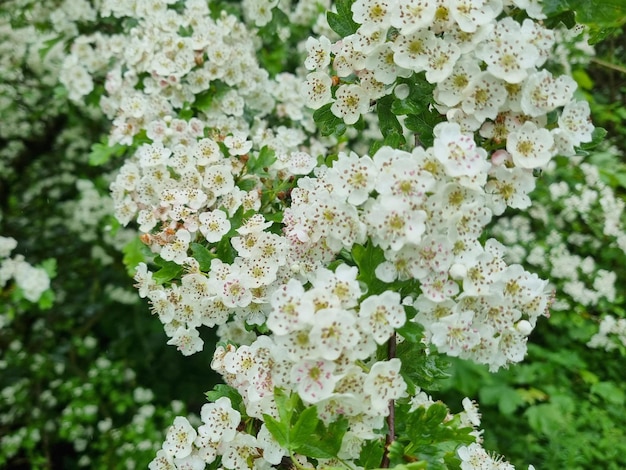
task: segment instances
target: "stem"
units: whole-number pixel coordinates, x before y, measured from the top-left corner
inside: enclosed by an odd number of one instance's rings
[[[390,464],[389,453],[389,448],[395,438],[395,403],[391,399],[388,405],[389,409],[389,413],[387,417],[388,432],[386,436],[385,446],[383,456],[381,463],[381,468],[389,468]],[[396,333],[394,332],[388,342],[388,358],[391,359],[396,357]]]
[[[601,59],[595,58],[591,58],[590,60],[595,63],[599,65],[610,69],[621,73],[626,74],[626,67],[621,66]]]

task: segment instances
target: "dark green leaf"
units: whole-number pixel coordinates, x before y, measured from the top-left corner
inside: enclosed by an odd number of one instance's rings
[[[368,468],[375,468],[379,466],[381,462],[383,454],[384,448],[384,442],[382,438],[381,439],[371,440],[366,441],[362,447],[358,462],[361,467]]]
[[[63,36],[62,35],[60,36],[43,41],[43,44],[38,51],[40,58],[43,60],[53,47],[61,41],[63,40]]]
[[[585,150],[590,150],[594,148],[605,139],[607,133],[606,129],[600,127],[596,127],[592,134],[592,141],[581,145],[581,148]]]
[[[337,9],[337,13],[331,12],[327,12],[327,19],[330,27],[341,37],[346,37],[356,32],[359,26],[360,25],[353,21],[351,7],[355,0],[339,0],[334,3]]]
[[[408,322],[403,326],[396,331],[407,341],[413,344],[421,344],[424,334],[424,330],[423,326],[418,323],[414,322]]]
[[[231,406],[235,409],[241,410],[243,401],[241,396],[238,391],[234,388],[225,384],[216,384],[212,390],[205,393],[206,398],[211,402],[216,402],[220,398],[225,397],[229,398],[231,402]]]
[[[408,115],[404,122],[405,126],[410,130],[416,133],[419,140],[424,147],[429,147],[433,145],[434,139],[433,129],[437,124],[443,120],[442,116],[435,110],[426,111],[422,114],[416,115],[414,114]]]
[[[177,277],[183,272],[183,268],[179,265],[172,261],[168,261],[162,260],[159,256],[155,261],[162,268],[153,274],[154,281],[158,284],[162,284],[168,282]]]
[[[403,130],[402,126],[396,116],[392,111],[392,103],[394,103],[394,99],[393,95],[387,95],[377,101],[376,107],[379,120],[379,124],[380,130],[383,136],[394,133],[402,135]]]
[[[190,245],[194,258],[199,262],[201,271],[206,272],[210,271],[211,265],[212,260],[217,257],[209,251],[206,247],[198,243],[192,243]]]
[[[334,115],[331,110],[332,103],[328,103],[315,111],[313,116],[318,128],[323,136],[334,135],[339,136],[346,132],[346,125],[341,118]]]

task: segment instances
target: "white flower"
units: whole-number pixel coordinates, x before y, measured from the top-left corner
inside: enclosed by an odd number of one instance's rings
[[[528,71],[533,69],[535,64],[539,59],[539,50],[523,35],[521,25],[509,17],[499,22],[491,36],[480,44],[475,53],[477,57],[485,61],[487,65],[487,71],[496,77],[515,84],[522,82],[528,76]]]
[[[150,462],[148,466],[149,470],[177,470],[174,464],[173,457],[169,453],[162,449],[160,449],[157,453],[154,459]]]
[[[306,152],[299,151],[289,153],[289,158],[287,164],[287,168],[290,173],[294,175],[306,175],[310,173],[317,165],[317,160],[313,156]]]
[[[336,99],[331,108],[331,112],[336,116],[343,119],[346,124],[353,124],[357,122],[361,115],[366,113],[369,109],[370,105],[369,101],[370,97],[361,86],[354,84],[342,85],[336,90]]]
[[[446,79],[452,72],[454,66],[461,54],[460,48],[452,42],[437,37],[432,46],[429,48],[427,61],[425,65],[426,75],[426,80],[431,83],[438,83]]]
[[[364,382],[363,389],[369,396],[372,410],[384,416],[388,415],[388,409],[389,401],[397,399],[405,396],[407,385],[400,374],[401,362],[399,358],[394,358],[388,361],[380,361],[375,363],[372,367]]]
[[[538,117],[570,102],[577,85],[572,77],[563,75],[555,79],[549,71],[542,70],[530,75],[523,84],[521,98],[521,109],[527,115],[533,117]]]
[[[215,403],[207,403],[202,406],[201,413],[201,418],[204,424],[198,428],[198,432],[201,436],[205,437],[214,442],[227,442],[233,440],[236,434],[236,430],[240,423],[241,419],[241,415],[238,410],[233,409],[229,398],[225,397],[221,397]]]
[[[355,326],[357,320],[355,314],[351,311],[335,308],[328,308],[317,311],[314,317],[314,323],[309,335],[310,341],[320,347],[319,354],[321,358],[329,360],[336,360],[344,351],[348,351],[359,342],[360,336]]]
[[[303,91],[306,96],[306,105],[311,108],[316,109],[321,107],[332,100],[331,91],[332,81],[329,75],[323,72],[314,72],[307,75],[307,79],[303,87]]]
[[[414,210],[408,202],[399,201],[392,197],[383,197],[376,200],[370,200],[366,206],[365,220],[368,226],[368,231],[374,242],[384,249],[390,248],[396,251],[400,249],[407,243],[417,244],[421,241],[422,235],[425,231],[426,212],[422,210]]]
[[[591,142],[594,127],[590,119],[590,110],[588,101],[574,101],[565,105],[561,114],[558,119],[559,129],[567,131],[573,145],[576,146],[583,142]]]
[[[276,335],[283,335],[292,331],[296,331],[312,319],[314,312],[314,306],[312,302],[308,302],[304,295],[304,289],[301,283],[295,279],[290,279],[287,284],[280,287],[272,294],[271,301],[272,309],[267,320],[267,325]]]
[[[456,312],[451,315],[442,318],[431,325],[430,329],[432,333],[432,343],[437,346],[439,351],[447,354],[451,356],[458,356],[476,346],[480,343],[481,338],[477,329],[472,326],[472,322],[474,317],[474,311],[466,310],[460,313]]]
[[[376,178],[378,172],[372,160],[369,156],[360,157],[353,152],[349,154],[341,152],[331,168],[325,175],[326,180],[332,185],[334,194],[342,198],[346,198],[349,204],[359,205],[366,201],[375,184]]]
[[[173,261],[178,264],[182,264],[187,257],[187,253],[191,238],[190,232],[184,229],[179,229],[176,233],[173,241],[164,246],[159,254],[165,261]]]
[[[462,134],[460,126],[455,123],[440,123],[434,129],[435,139],[433,149],[434,155],[443,165],[448,175],[453,177],[464,176],[474,176],[486,172],[490,166],[486,159],[487,153],[483,148],[477,147],[472,135],[466,134]]]
[[[396,0],[356,0],[351,6],[354,21],[362,25],[360,29],[367,33],[377,29],[386,29],[390,24],[390,17],[391,13],[395,7]]]
[[[151,167],[155,167],[166,164],[169,157],[173,152],[169,149],[164,147],[161,142],[155,142],[151,144],[144,144],[138,149],[136,154],[139,159],[139,163],[142,168]]]
[[[231,225],[224,211],[216,209],[210,212],[205,212],[199,215],[199,230],[205,237],[208,242],[215,243],[219,242],[222,238],[225,235],[230,231]]]
[[[406,315],[404,309],[400,304],[400,294],[391,291],[387,291],[380,295],[373,295],[364,300],[360,305],[359,316],[366,318],[368,322],[369,329],[376,343],[380,345],[385,343],[389,338],[396,328],[403,326],[406,320]]]
[[[316,403],[330,396],[338,379],[338,377],[333,374],[336,366],[335,363],[327,360],[310,360],[306,359],[300,361],[294,365],[291,371],[291,380],[297,384],[297,392],[304,402]]]
[[[193,442],[197,435],[196,431],[185,417],[177,416],[174,421],[173,425],[168,430],[165,441],[163,444],[163,449],[166,453],[175,458],[184,458],[191,454]]]
[[[174,333],[171,339],[166,344],[177,346],[177,348],[183,355],[188,356],[200,351],[203,349],[203,341],[199,336],[198,330],[194,328],[186,328],[182,326],[179,326]]]
[[[399,2],[397,6],[392,10],[390,20],[392,26],[399,28],[401,35],[408,35],[418,30],[429,26],[435,15],[437,8],[437,0],[404,0]]]
[[[425,70],[430,56],[431,50],[436,45],[436,37],[432,31],[428,30],[420,30],[407,35],[398,35],[392,46],[394,53],[394,60],[397,65],[404,68],[418,72]]]
[[[477,28],[494,20],[500,13],[502,9],[502,0],[450,0],[449,3],[450,6],[449,11],[452,17],[462,31],[471,33],[476,31]]]
[[[224,140],[224,145],[228,148],[231,155],[244,155],[248,153],[252,147],[253,143],[247,140],[247,134],[240,132],[236,132],[232,135],[228,135]]]
[[[528,195],[535,187],[535,180],[531,172],[523,168],[508,168],[503,165],[497,167],[494,173],[494,178],[489,180],[485,186],[485,191],[488,196],[489,207],[495,215],[501,215],[507,206],[518,209],[525,209],[531,206],[531,201]]]
[[[203,186],[209,190],[215,196],[222,196],[231,192],[235,185],[231,170],[229,166],[221,164],[215,164],[217,165],[212,165],[206,168],[204,173]]]
[[[496,119],[500,109],[506,101],[507,97],[507,92],[502,81],[493,76],[487,72],[483,72],[473,77],[465,92],[465,97],[461,105],[464,112],[474,117],[481,123],[487,119]]]
[[[209,138],[203,138],[195,143],[193,146],[191,155],[195,158],[198,165],[203,166],[218,162],[223,156],[217,143],[213,140]]]
[[[519,129],[510,133],[508,137],[506,147],[517,167],[531,169],[541,167],[548,163],[552,156],[552,148],[554,140],[550,132],[544,128],[538,128],[536,124],[530,121],[526,121]]]
[[[322,69],[326,67],[330,64],[330,56],[331,44],[329,39],[322,35],[318,39],[311,37],[307,39],[305,46],[308,53],[307,57],[304,62],[305,67],[309,70]]]
[[[17,261],[15,267],[14,276],[16,284],[21,288],[25,299],[31,302],[37,302],[41,296],[50,286],[50,278],[44,269],[31,266],[31,265],[24,261]]]

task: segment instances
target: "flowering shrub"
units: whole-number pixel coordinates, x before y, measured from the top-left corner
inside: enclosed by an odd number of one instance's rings
[[[493,215],[501,215],[506,207],[525,209],[531,204],[527,195],[534,187],[532,169],[546,165],[556,153],[574,155],[574,148],[593,139],[588,106],[572,100],[576,82],[543,69],[555,36],[533,19],[545,16],[534,8],[521,23],[501,15],[504,6],[496,1],[468,10],[455,4],[394,4],[361,0],[339,3],[327,21],[339,38],[332,42],[325,34],[305,40],[307,77],[297,70],[271,77],[256,60],[256,47],[249,30],[227,12],[212,14],[205,2],[188,2],[181,9],[163,7],[143,12],[131,29],[131,45],[122,51],[120,36],[91,35],[76,42],[60,76],[74,100],[93,90],[91,75],[107,73],[101,105],[114,124],[109,143],[137,146],[111,187],[117,217],[124,225],[135,219],[160,268],[155,272],[142,262],[135,276],[141,297],[148,297],[172,344],[187,356],[204,348],[197,328],[218,326],[220,342],[211,365],[230,386],[211,393],[217,401],[202,408],[202,425],[196,431],[185,418],[177,418],[151,467],[212,464],[218,457],[226,468],[278,464],[286,457],[297,465],[362,465],[377,454],[387,465],[424,452],[393,439],[395,411],[410,420],[430,404],[416,402],[430,346],[442,353],[488,364],[492,370],[524,358],[527,337],[551,301],[546,282],[503,259],[504,247],[491,238],[482,244],[480,237]],[[350,125],[362,128],[371,109],[377,113],[367,125],[379,127],[384,137],[370,145],[369,155],[356,155],[347,139],[324,141],[310,130],[310,115],[286,107],[282,87],[299,81],[322,134],[340,136]],[[473,437],[444,413],[432,422],[448,428],[458,443]],[[110,11],[105,3],[102,14],[133,18],[137,13],[127,6]],[[428,459],[434,463],[454,456],[441,447]],[[256,26],[266,26],[288,12],[255,19]],[[468,450],[456,454],[464,463],[480,458]],[[305,443],[316,428],[320,433],[317,445]],[[384,448],[385,418],[391,447]],[[409,355],[419,365],[408,368]]]
[[[82,179],[77,187],[87,198],[67,205],[68,224],[88,243],[111,209],[122,228],[109,232],[102,245],[114,248],[135,229],[140,233],[123,248],[127,268],[133,272],[139,297],[146,298],[169,340],[186,357],[206,349],[204,326],[216,329],[217,344],[210,344],[211,367],[225,382],[209,391],[199,417],[177,416],[148,468],[409,468],[513,468],[505,460],[484,450],[480,415],[474,402],[464,396],[454,404],[457,414],[428,394],[443,378],[447,357],[485,365],[492,373],[524,359],[529,335],[552,306],[565,306],[550,284],[516,259],[508,224],[517,230],[516,219],[501,218],[513,210],[536,217],[542,207],[530,204],[537,169],[550,168],[555,157],[572,158],[602,135],[592,127],[588,103],[575,97],[576,81],[548,63],[557,37],[541,4],[533,1],[425,1],[341,0],[335,3],[303,2],[104,1],[96,5],[66,1],[50,19],[59,41],[74,36],[57,73],[65,91],[58,92],[96,121],[101,114],[113,123],[108,136],[92,147],[90,162],[112,166],[124,156],[116,176],[102,175],[111,188],[112,210],[99,195],[99,186]],[[559,276],[558,265],[547,275],[580,304],[615,299],[611,272],[581,263],[581,277]],[[94,422],[95,409],[77,403],[67,408],[67,421],[81,424],[61,430],[81,453],[86,443],[77,434],[108,431],[111,421]],[[587,293],[579,288],[592,272],[600,279]],[[94,359],[102,381],[111,380],[103,373],[105,358]],[[106,265],[106,251],[92,254]],[[149,416],[141,408],[133,424]],[[540,252],[534,267],[544,268]]]

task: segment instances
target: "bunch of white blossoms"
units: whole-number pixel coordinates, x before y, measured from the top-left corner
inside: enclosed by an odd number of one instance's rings
[[[316,169],[316,178],[302,178],[292,193],[292,206],[285,211],[285,234],[297,254],[304,253],[301,259],[295,259],[299,268],[312,267],[311,253],[321,253],[317,263],[324,263],[325,249],[336,253],[368,239],[384,250],[384,261],[375,268],[377,278],[387,283],[410,279],[419,281],[420,290],[412,303],[418,312],[414,319],[426,328],[426,341],[436,345],[439,351],[489,365],[494,370],[508,363],[521,361],[525,354],[527,337],[539,316],[545,314],[549,301],[546,282],[527,272],[519,265],[508,265],[503,261],[504,247],[492,239],[482,246],[478,239],[491,219],[489,197],[479,185],[467,183],[467,179],[447,177],[445,167],[447,154],[440,150],[445,147],[437,136],[434,146],[426,150],[418,147],[411,153],[386,147],[381,148],[372,158],[340,153],[333,167]],[[481,168],[485,163],[478,149],[469,144],[464,156]],[[457,142],[473,142],[469,136],[461,136]],[[456,126],[441,123],[441,127]]]
[[[50,288],[50,278],[45,270],[41,268],[33,266],[24,260],[23,255],[17,255],[13,257],[9,257],[11,251],[17,247],[17,242],[14,238],[0,236],[0,289],[4,288],[12,279],[16,286],[22,290],[23,297],[30,302],[37,302],[43,293]]]
[[[331,112],[351,125],[370,110],[370,103],[392,93],[401,99],[407,96],[405,79],[421,73],[434,88],[435,107],[451,122],[458,123],[463,131],[477,132],[494,146],[505,142],[497,159],[507,167],[493,175],[499,186],[508,186],[509,181],[522,178],[523,170],[544,166],[555,154],[574,155],[574,146],[590,141],[593,127],[589,122],[589,108],[586,102],[572,102],[576,85],[570,76],[555,77],[549,71],[540,69],[549,57],[554,43],[554,33],[528,17],[521,24],[510,17],[501,17],[504,8],[515,6],[526,9],[531,17],[544,18],[534,2],[492,0],[486,1],[356,0],[351,7],[354,21],[359,25],[356,32],[332,44],[326,37],[310,38],[307,44],[308,56],[304,64],[311,72],[307,77],[306,91],[309,105],[315,109],[332,102]],[[547,116],[563,107],[557,125],[547,130]]]
[[[229,14],[212,19],[205,1],[189,1],[176,11],[164,2],[150,10],[145,2],[103,2],[113,16],[142,16],[128,35],[106,38],[96,35],[77,43],[66,67],[92,67],[95,74],[110,58],[114,64],[106,79],[102,108],[113,120],[112,142],[131,144],[143,129],[148,139],[125,164],[111,187],[118,219],[125,225],[135,220],[165,273],[154,274],[142,263],[136,275],[140,296],[148,298],[172,343],[186,356],[204,348],[197,328],[217,326],[221,341],[211,365],[244,400],[241,409],[225,398],[204,406],[198,430],[182,417],[176,420],[151,468],[202,468],[219,457],[222,468],[271,468],[287,455],[264,423],[266,416],[278,417],[275,389],[296,393],[306,405],[315,405],[325,425],[343,417],[349,424],[338,458],[355,461],[366,439],[380,439],[390,401],[406,397],[410,388],[401,373],[402,360],[392,354],[382,360],[377,356],[388,341],[404,340],[396,331],[417,321],[424,327],[424,342],[442,352],[489,365],[492,370],[523,359],[528,335],[551,301],[544,280],[504,261],[504,247],[494,240],[480,241],[486,225],[508,207],[528,209],[534,182],[531,169],[546,164],[555,153],[572,154],[574,147],[592,138],[587,105],[573,102],[574,82],[541,69],[553,43],[552,33],[533,20],[498,19],[506,6],[500,1],[355,1],[351,9],[358,30],[333,44],[324,37],[308,40],[306,92],[299,97],[297,76],[282,73],[273,79],[257,64],[254,35]],[[341,151],[330,166],[317,166],[317,156],[332,153],[316,139],[301,105],[325,106],[348,125],[356,123],[375,101],[393,93],[399,101],[407,97],[407,83],[423,79],[434,85],[434,106],[447,120],[435,126],[433,146],[409,151],[383,146],[370,156]],[[369,273],[359,272],[351,253],[366,246],[383,255]],[[277,3],[245,2],[248,15],[257,7],[265,16]],[[374,276],[386,288],[376,294],[361,282]],[[403,298],[397,285],[410,281],[416,290]],[[314,465],[303,456],[290,455],[303,469]],[[261,421],[241,430],[242,414]],[[460,459],[472,460],[476,447],[467,447]],[[92,43],[103,60],[79,61],[94,54]],[[530,16],[538,17],[534,3],[525,2]],[[321,466],[337,462],[316,459]]]
[[[299,91],[299,83],[288,72],[271,79],[268,72],[260,67],[256,55],[259,44],[254,34],[234,16],[224,12],[215,20],[211,15],[208,3],[203,0],[185,1],[180,9],[169,2],[104,1],[98,12],[103,17],[111,16],[136,23],[127,33],[108,35],[98,32],[76,38],[63,64],[60,80],[69,91],[69,97],[78,103],[96,88],[95,82],[105,75],[104,94],[100,100],[100,107],[113,123],[108,144],[132,145],[135,137],[142,131],[151,131],[148,135],[154,141],[154,135],[168,131],[162,120],[194,105],[205,127],[219,129],[221,135],[263,133],[273,136],[277,129],[268,130],[262,118],[271,112],[311,129],[311,115],[301,112],[305,102]],[[293,131],[297,133],[299,125],[294,125]]]

